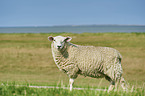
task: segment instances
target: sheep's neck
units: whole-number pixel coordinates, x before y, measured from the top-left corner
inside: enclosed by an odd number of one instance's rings
[[[69,54],[68,53],[68,47],[70,46],[65,46],[60,50],[54,48],[54,46],[52,51],[54,60],[57,66],[61,69],[66,65],[64,64],[67,64],[69,60],[68,59]]]

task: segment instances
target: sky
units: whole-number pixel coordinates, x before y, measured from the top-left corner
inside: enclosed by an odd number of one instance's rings
[[[0,27],[19,26],[48,26],[69,25],[90,25],[95,24],[100,25],[105,24],[109,24],[130,25],[145,25],[145,0],[0,0]]]

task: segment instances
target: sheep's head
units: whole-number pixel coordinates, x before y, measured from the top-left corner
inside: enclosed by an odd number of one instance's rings
[[[49,40],[53,42],[55,48],[59,50],[63,48],[66,42],[68,42],[73,38],[69,37],[57,36],[55,37],[49,36],[48,39]]]

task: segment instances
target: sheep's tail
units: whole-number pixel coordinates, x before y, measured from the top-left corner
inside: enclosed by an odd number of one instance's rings
[[[118,52],[118,58],[121,59],[122,59],[122,55]]]
[[[119,52],[118,57],[119,64],[121,64],[122,56]]]

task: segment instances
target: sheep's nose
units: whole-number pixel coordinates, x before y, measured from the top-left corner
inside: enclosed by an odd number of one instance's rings
[[[57,46],[59,48],[62,46]]]

